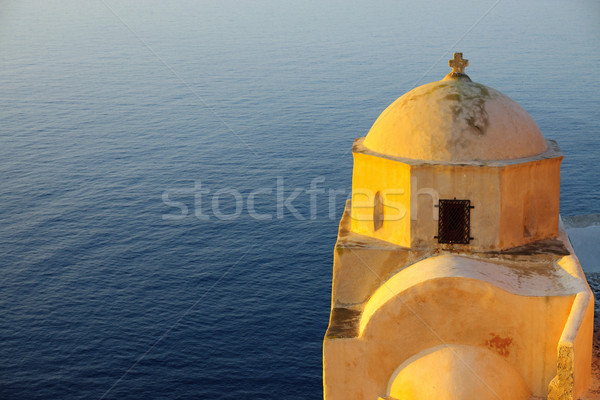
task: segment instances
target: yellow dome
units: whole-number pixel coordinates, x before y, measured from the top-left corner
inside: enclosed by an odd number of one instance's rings
[[[451,79],[430,83],[413,89],[396,100],[379,116],[366,137],[364,145],[371,150],[386,155],[405,158],[446,162],[485,161],[513,159],[538,155],[547,150],[546,141],[532,118],[518,103],[496,90],[481,84],[472,82],[468,79]]]

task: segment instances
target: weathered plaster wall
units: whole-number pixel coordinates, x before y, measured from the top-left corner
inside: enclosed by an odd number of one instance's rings
[[[389,241],[405,247],[410,247],[410,165],[392,160],[363,153],[354,153],[354,160],[352,202],[352,230],[358,233]],[[383,222],[379,227],[375,221],[375,200],[378,193],[381,197],[383,205],[381,218]]]
[[[471,233],[473,239],[468,246],[460,246],[475,249],[498,249],[498,227],[500,223],[500,168],[478,166],[444,165],[416,165],[411,171],[414,181],[422,191],[425,187],[438,194],[439,199],[468,199],[471,203]],[[430,196],[420,194],[417,198],[417,217],[413,219],[411,226],[412,238],[412,246],[417,248],[432,247],[438,246],[436,236],[438,232],[437,208],[433,208],[433,202]]]
[[[327,400],[355,398],[360,399],[376,398],[385,394],[389,380],[400,364],[421,351],[446,343],[456,343],[487,348],[501,356],[519,372],[534,395],[545,395],[550,381],[556,374],[556,348],[571,307],[574,296],[556,297],[524,297],[508,293],[484,282],[465,279],[450,278],[428,281],[406,290],[388,302],[372,316],[367,327],[359,338],[326,340],[324,348],[324,379]],[[343,392],[333,390],[328,392],[328,388],[344,388]],[[441,368],[437,364],[430,368]]]
[[[352,210],[352,231],[414,249],[448,247],[437,243],[438,225],[438,211],[436,207],[440,199],[471,200],[471,236],[473,240],[467,245],[456,245],[468,250],[504,250],[544,239],[557,237],[558,233],[561,152],[556,143],[550,141],[547,152],[530,158],[489,162],[451,163],[426,162],[387,156],[370,151],[364,146],[365,138],[356,139],[353,150],[354,160]]]
[[[524,163],[510,165],[502,168],[500,186],[501,193],[500,208],[500,225],[499,248],[508,248],[517,246],[558,235],[560,184],[560,166],[563,156]]]

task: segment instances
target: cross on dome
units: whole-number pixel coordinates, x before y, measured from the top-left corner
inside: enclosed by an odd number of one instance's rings
[[[453,59],[448,61],[448,65],[453,69],[452,72],[455,73],[464,73],[465,68],[468,67],[468,60],[462,58],[463,53],[461,52],[455,52],[453,55]]]

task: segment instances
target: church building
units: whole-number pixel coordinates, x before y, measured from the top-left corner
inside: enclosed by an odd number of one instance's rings
[[[453,70],[441,80],[417,87],[397,99],[381,114],[365,137],[354,140],[352,194],[340,223],[334,254],[331,313],[323,347],[324,400],[480,400],[581,399],[590,384],[594,299],[577,258],[559,219],[561,149],[555,141],[545,139],[533,119],[519,104],[493,88],[472,81],[463,71],[469,63],[457,52],[449,63]]]

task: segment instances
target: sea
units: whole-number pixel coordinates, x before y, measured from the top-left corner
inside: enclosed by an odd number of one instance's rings
[[[0,2],[0,399],[322,399],[322,343],[330,312],[333,248],[342,211],[351,187],[353,139],[366,135],[378,115],[395,99],[417,86],[440,79],[449,71],[447,61],[456,50],[469,59],[468,76],[511,97],[529,112],[547,138],[558,141],[565,156],[562,164],[561,213],[567,215],[600,214],[600,2],[583,0],[381,1],[259,0],[255,1],[9,0]]]

